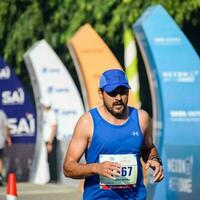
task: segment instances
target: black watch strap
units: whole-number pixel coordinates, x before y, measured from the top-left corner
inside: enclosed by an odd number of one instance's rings
[[[162,162],[161,158],[157,157],[155,157],[150,160],[154,160],[160,163],[161,167],[162,166]]]

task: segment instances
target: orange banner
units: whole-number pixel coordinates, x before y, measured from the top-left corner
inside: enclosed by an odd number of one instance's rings
[[[100,75],[106,70],[111,69],[122,69],[120,64],[112,52],[105,43],[102,39],[92,27],[88,23],[79,29],[74,35],[69,42],[68,46],[69,50],[74,62],[79,78],[81,84],[81,88],[83,96],[86,109],[89,109],[97,106],[102,103],[98,95],[98,88]],[[129,105],[136,106],[135,101],[133,97],[133,94],[130,90]]]

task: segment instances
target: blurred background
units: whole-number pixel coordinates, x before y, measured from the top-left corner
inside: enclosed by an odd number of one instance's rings
[[[94,29],[98,32],[111,49],[122,66],[124,66],[124,49],[123,34],[124,26],[131,28],[133,24],[138,18],[149,6],[159,4],[163,5],[168,12],[179,25],[190,41],[197,52],[200,53],[200,42],[199,33],[200,29],[199,14],[200,4],[198,0],[168,1],[154,1],[150,0],[144,2],[140,0],[124,0],[120,1],[116,0],[78,1],[63,0],[59,1],[40,1],[18,0],[12,1],[6,0],[0,2],[0,17],[1,21],[0,32],[0,42],[1,56],[4,57],[15,70],[20,79],[26,86],[30,86],[30,82],[23,59],[23,54],[38,40],[45,38],[57,53],[66,66],[73,77],[78,86],[78,83],[73,63],[68,50],[66,44],[72,36],[78,29],[82,25],[86,23],[90,23]]]
[[[125,70],[133,90],[130,96],[129,104],[146,110],[154,120],[154,140],[163,160],[166,173],[165,181],[157,187],[151,183],[151,174],[145,174],[145,179],[150,199],[199,199],[198,183],[200,162],[198,155],[200,148],[200,105],[199,101],[200,77],[200,0],[184,0],[180,1],[170,0],[149,0],[145,1],[137,0],[98,0],[94,1],[82,0],[52,0],[48,1],[40,0],[2,0],[0,4],[0,55],[1,59],[0,80],[1,103],[0,108],[7,113],[13,146],[6,147],[5,156],[4,174],[5,180],[10,171],[14,171],[19,182],[29,182],[37,184],[46,184],[49,180],[49,174],[44,174],[48,166],[41,160],[45,159],[44,142],[41,138],[43,127],[42,121],[44,117],[39,99],[43,97],[49,100],[58,122],[58,129],[57,138],[58,142],[56,155],[58,176],[57,183],[80,189],[82,182],[65,179],[62,174],[62,161],[75,124],[79,116],[85,111],[99,104],[97,93],[99,75],[108,68],[121,68]],[[42,173],[46,179],[40,179]]]

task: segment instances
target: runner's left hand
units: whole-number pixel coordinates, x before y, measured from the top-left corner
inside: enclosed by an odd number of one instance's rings
[[[163,169],[159,162],[155,160],[148,160],[146,164],[145,169],[152,168],[154,171],[153,175],[154,179],[154,182],[160,182],[164,177]]]

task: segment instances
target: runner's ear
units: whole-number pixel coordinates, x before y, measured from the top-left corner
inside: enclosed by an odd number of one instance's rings
[[[102,89],[98,89],[98,92],[100,99],[103,99],[103,93]]]

